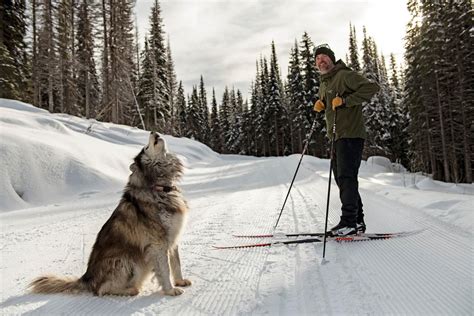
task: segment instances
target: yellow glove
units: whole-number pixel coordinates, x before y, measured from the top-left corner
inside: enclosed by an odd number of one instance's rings
[[[335,111],[337,107],[338,107],[344,104],[344,101],[342,97],[336,96],[338,97],[333,98],[332,101],[332,109]]]
[[[321,112],[321,111],[325,110],[325,106],[323,102],[322,101],[318,99],[315,103],[314,106],[313,110],[317,112]]]

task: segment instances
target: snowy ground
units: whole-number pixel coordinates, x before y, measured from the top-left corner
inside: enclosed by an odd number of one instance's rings
[[[236,240],[230,234],[271,232],[298,161],[298,155],[282,158],[258,158],[216,154],[204,145],[191,140],[166,137],[170,149],[180,155],[187,167],[182,186],[191,208],[189,221],[181,242],[181,253],[184,275],[195,283],[180,297],[165,297],[160,294],[156,283],[151,279],[137,298],[27,294],[25,287],[35,277],[45,273],[81,276],[85,270],[89,253],[97,233],[116,206],[129,173],[128,166],[148,137],[147,132],[128,127],[89,121],[66,115],[54,115],[19,102],[0,99],[0,253],[0,315],[29,314],[57,315],[62,314],[103,315],[110,314],[163,315],[333,315],[352,314],[375,315],[395,314],[414,315],[473,315],[473,239],[474,185],[460,185],[441,183],[419,174],[411,174],[381,158],[371,158],[361,166],[361,193],[365,206],[368,232],[388,232],[424,229],[420,234],[398,239],[348,243],[328,243],[326,257],[330,262],[321,266],[322,244],[229,250],[212,250],[212,244],[234,244],[256,240]],[[323,231],[329,161],[306,156],[276,232]],[[338,190],[332,187],[330,225],[337,223],[339,214]]]

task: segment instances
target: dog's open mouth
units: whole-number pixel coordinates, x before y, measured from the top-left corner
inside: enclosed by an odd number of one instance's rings
[[[160,135],[158,133],[154,132],[152,132],[153,137],[154,135],[153,141],[153,145],[155,146],[157,145],[159,140],[160,140]]]

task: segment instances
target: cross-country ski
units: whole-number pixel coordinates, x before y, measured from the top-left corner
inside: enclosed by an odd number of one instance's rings
[[[268,238],[273,238],[276,239],[268,242],[254,243],[231,245],[214,245],[214,249],[236,249],[245,248],[266,247],[280,245],[293,245],[309,243],[319,243],[323,242],[324,233],[293,233],[289,234],[249,235],[234,235],[234,237],[243,238],[259,238],[263,239]],[[334,237],[334,236],[327,237],[327,241],[348,242],[378,240],[388,239],[408,236],[421,232],[419,231],[413,231],[409,232],[389,233],[367,233],[355,235]],[[317,238],[297,238],[300,237],[306,237],[308,236],[319,237]],[[280,239],[285,236],[287,238]]]

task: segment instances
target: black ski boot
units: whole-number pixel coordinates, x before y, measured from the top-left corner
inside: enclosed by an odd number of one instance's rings
[[[328,236],[336,237],[339,236],[344,236],[353,235],[357,234],[357,228],[343,223],[344,222],[340,222],[340,223],[332,228],[331,229],[328,233]]]
[[[356,225],[357,231],[357,233],[365,233],[366,229],[366,225],[363,219],[359,220],[358,220]]]

